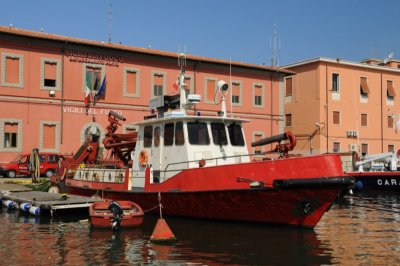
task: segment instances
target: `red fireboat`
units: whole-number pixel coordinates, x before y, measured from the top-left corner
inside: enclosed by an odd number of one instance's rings
[[[186,94],[184,79],[184,70],[178,79],[180,94],[172,96],[165,95],[154,98],[150,101],[150,109],[157,111],[136,124],[138,131],[130,134],[115,134],[117,128],[125,118],[110,111],[106,137],[103,141],[104,147],[112,150],[116,161],[98,159],[99,143],[96,137],[84,143],[75,155],[64,163],[61,172],[66,168],[66,178],[65,182],[67,193],[76,195],[91,196],[95,194],[105,199],[132,201],[140,205],[143,209],[157,211],[159,192],[162,196],[163,214],[206,219],[292,225],[313,228],[340,194],[354,185],[354,178],[343,173],[340,156],[336,154],[329,154],[305,157],[290,157],[289,153],[296,144],[296,138],[292,133],[288,132],[252,143],[253,147],[277,142],[275,149],[259,154],[249,154],[241,124],[249,121],[226,116],[225,97],[228,86],[222,81],[218,83],[222,106],[221,111],[215,116],[200,116],[193,107],[202,99],[200,95]]]

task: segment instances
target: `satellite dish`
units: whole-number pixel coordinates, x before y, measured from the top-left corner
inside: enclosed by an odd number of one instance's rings
[[[392,60],[394,56],[394,52],[391,52],[383,61],[383,62],[385,65]]]

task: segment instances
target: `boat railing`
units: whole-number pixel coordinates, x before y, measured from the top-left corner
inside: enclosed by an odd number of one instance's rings
[[[216,163],[212,165],[214,166],[218,166],[218,160],[222,160],[226,161],[226,159],[233,158],[237,158],[248,157],[253,158],[253,161],[261,161],[266,159],[265,155],[268,154],[276,154],[276,152],[257,152],[259,153],[239,154],[227,156],[224,156],[209,158],[197,160],[193,160],[185,161],[170,163],[165,166],[164,170],[160,171],[156,170],[158,172],[160,172],[160,177],[162,172],[163,174],[163,178],[161,182],[165,181],[167,179],[166,174],[169,173],[174,172],[178,172],[191,168],[189,167],[191,163],[198,163],[200,168],[208,164],[206,163],[211,161]],[[187,167],[183,167],[172,169],[167,169],[169,168],[177,165],[184,165]],[[242,162],[240,161],[238,162],[234,162],[231,164]],[[153,176],[155,171],[153,169]]]
[[[70,164],[67,170],[68,176],[73,178],[77,180],[87,181],[102,182],[119,183],[123,183],[125,178],[125,173],[126,169],[118,167],[113,164],[97,164],[87,168],[84,164]]]

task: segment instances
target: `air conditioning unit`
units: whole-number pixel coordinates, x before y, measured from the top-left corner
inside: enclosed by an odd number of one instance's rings
[[[352,151],[357,151],[358,149],[358,145],[356,144],[350,144],[349,146],[349,150]]]
[[[352,137],[353,136],[353,132],[355,131],[348,130],[350,131],[346,131],[346,135],[349,137]]]
[[[354,137],[357,137],[358,135],[358,131],[352,131]]]

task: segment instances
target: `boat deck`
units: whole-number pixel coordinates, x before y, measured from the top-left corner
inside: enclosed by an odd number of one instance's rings
[[[44,210],[48,209],[50,211],[71,209],[88,208],[90,204],[103,200],[86,197],[72,195],[68,195],[67,198],[62,198],[61,194],[51,193],[39,191],[34,191],[22,185],[14,184],[0,184],[0,196],[2,200],[11,200],[17,202],[18,204],[23,203],[29,203],[33,206],[39,207]]]

